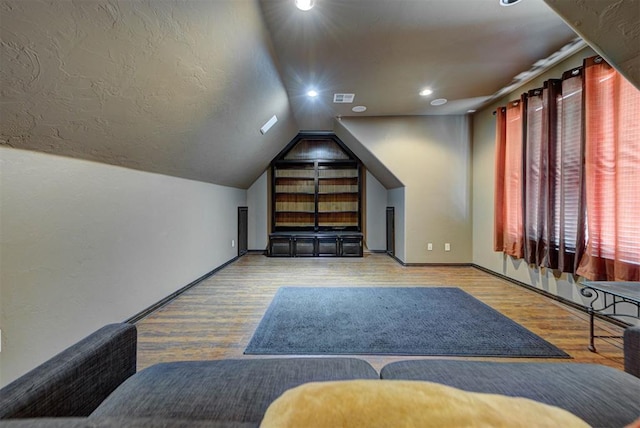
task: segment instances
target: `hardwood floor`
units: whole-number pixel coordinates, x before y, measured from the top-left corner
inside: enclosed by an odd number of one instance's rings
[[[572,360],[559,359],[457,358],[502,361],[564,361],[597,363],[621,369],[624,363],[620,340],[596,340],[597,354],[587,350],[589,325],[587,314],[562,304],[532,291],[498,278],[472,267],[404,267],[384,254],[365,254],[364,258],[269,258],[259,255],[246,255],[137,323],[138,331],[138,370],[159,362],[232,358],[266,358],[261,356],[246,356],[242,353],[278,288],[286,286],[457,286],[572,355]],[[363,355],[357,357],[367,360],[378,370],[388,362],[420,357]],[[621,334],[622,328],[597,319],[597,334]]]

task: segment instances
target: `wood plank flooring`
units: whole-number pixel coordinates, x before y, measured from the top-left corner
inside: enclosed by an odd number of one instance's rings
[[[262,356],[246,356],[242,353],[278,288],[284,286],[457,286],[570,354],[573,359],[480,358],[456,357],[451,358],[501,361],[590,362],[622,369],[624,363],[620,339],[596,340],[597,354],[587,350],[589,325],[587,314],[472,267],[403,267],[385,254],[365,254],[364,258],[270,258],[260,255],[246,255],[137,323],[138,331],[138,370],[159,362],[232,358],[266,358]],[[382,356],[356,356],[367,360],[378,370],[387,363],[405,359],[430,357]],[[599,319],[596,324],[598,334],[621,335],[622,329]]]

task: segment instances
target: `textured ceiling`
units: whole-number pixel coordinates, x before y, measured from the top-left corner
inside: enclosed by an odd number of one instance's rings
[[[317,0],[313,10],[303,12],[291,7],[292,0],[261,0],[264,15],[274,43],[283,77],[299,125],[304,129],[330,129],[332,116],[353,116],[465,114],[468,109],[476,108],[520,73],[531,68],[536,61],[545,58],[576,38],[576,34],[541,0],[526,0],[509,7],[500,6],[497,0]],[[356,93],[354,104],[333,104],[335,92]],[[446,98],[450,102],[440,107],[431,106],[429,102],[436,98]],[[309,99],[305,94],[310,86],[316,88],[320,94],[316,99]],[[422,87],[430,87],[434,92],[430,97],[420,97],[418,93]],[[358,114],[350,111],[354,105],[365,105],[368,111]]]
[[[638,75],[640,0],[525,0],[511,7],[500,7],[497,0],[316,0],[316,7],[307,13],[296,10],[291,0],[0,0],[0,144],[247,189],[265,169],[272,158],[301,130],[328,130],[336,116],[379,115],[461,114],[481,104],[514,79],[576,37],[565,21],[608,59],[623,67],[627,76]],[[338,105],[330,102],[334,92],[356,93],[355,104]],[[264,136],[258,131],[275,113],[279,122]],[[314,84],[321,95],[311,102],[304,94]],[[418,97],[418,90],[429,85],[435,92],[430,98]],[[430,107],[429,100],[442,97],[450,100],[443,107]],[[351,113],[351,106],[367,105],[366,113]]]
[[[589,42],[590,46],[610,63],[614,65],[627,79],[640,89],[640,0],[586,0],[578,1],[556,0],[545,0],[582,38]]]
[[[298,128],[292,117],[286,93],[272,58],[269,39],[256,1],[247,0],[195,0],[183,1],[149,0],[108,1],[104,0],[60,1],[17,0],[0,2],[1,116],[0,141],[13,147],[36,150],[231,186],[246,188],[261,174],[270,161],[296,133]],[[258,131],[275,113],[280,121],[264,136]]]

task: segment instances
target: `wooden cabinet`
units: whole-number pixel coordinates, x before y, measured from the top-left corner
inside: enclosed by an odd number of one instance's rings
[[[269,249],[269,254],[273,256],[345,256],[362,255],[361,214],[361,195],[362,191],[361,174],[361,163],[334,134],[299,134],[281,153],[272,163],[272,222]],[[342,232],[353,232],[345,242]],[[313,232],[312,236],[303,235],[296,232]]]
[[[332,234],[324,233],[310,234],[299,232],[279,232],[270,235],[268,255],[275,257],[362,257],[363,253],[363,247],[362,234]]]

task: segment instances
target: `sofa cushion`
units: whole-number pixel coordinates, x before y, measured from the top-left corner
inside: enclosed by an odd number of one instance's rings
[[[261,428],[326,428],[343,427],[358,428],[381,427],[419,427],[423,428],[458,427],[531,427],[534,420],[537,427],[589,428],[584,421],[562,409],[527,399],[493,394],[474,393],[431,382],[392,380],[353,380],[345,381],[308,383],[287,391],[270,405],[261,424]]]
[[[634,421],[640,414],[640,379],[619,370],[595,364],[563,363],[525,363],[437,360],[413,360],[388,364],[381,370],[381,378],[388,379],[421,380],[440,383],[469,391],[508,395],[528,398],[565,409],[581,418],[591,425],[600,427],[615,426],[621,427]]]
[[[270,403],[286,390],[307,382],[318,381],[360,379],[378,379],[377,373],[366,361],[350,358],[280,358],[276,359],[255,359],[161,363],[141,371],[127,380],[93,412],[92,416],[153,417],[249,422],[259,423]]]

